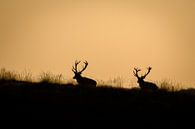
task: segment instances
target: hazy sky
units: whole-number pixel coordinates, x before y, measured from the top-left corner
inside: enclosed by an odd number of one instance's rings
[[[0,67],[4,67],[10,70],[22,71],[26,69],[32,70],[33,74],[38,74],[43,71],[50,71],[54,73],[61,73],[66,77],[70,79],[73,75],[71,68],[75,60],[86,60],[90,63],[83,75],[97,79],[107,80],[114,77],[121,76],[130,82],[136,82],[136,78],[133,76],[132,71],[135,66],[144,69],[149,66],[154,67],[146,79],[148,80],[157,81],[164,79],[170,79],[189,86],[195,85],[195,23],[195,0],[87,0],[0,0]]]

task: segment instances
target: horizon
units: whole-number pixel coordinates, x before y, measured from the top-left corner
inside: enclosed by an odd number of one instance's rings
[[[40,83],[44,82],[52,84],[68,84],[66,85],[70,84],[77,85],[78,83],[76,79],[70,78],[65,77],[62,73],[53,73],[50,71],[43,71],[36,75],[33,75],[33,73],[27,69],[21,72],[19,72],[15,70],[9,70],[5,68],[1,68],[0,71],[0,80],[15,81],[29,82],[36,83]],[[127,79],[122,76],[115,76],[117,77],[110,78],[106,80],[104,79],[95,79],[96,82],[98,87],[104,86],[119,88],[131,89],[132,88],[138,88],[140,87],[137,81],[137,79],[135,76],[136,80],[124,80]],[[151,82],[157,85],[160,89],[175,90],[190,89],[195,87],[189,86],[185,86],[181,83],[179,83],[175,80],[171,80],[171,79],[166,78],[161,80],[156,80],[150,81],[143,79],[147,82]],[[139,74],[138,72],[138,75],[142,75],[144,74]]]
[[[148,66],[152,66],[152,70],[145,80],[156,82],[154,81],[169,80],[181,84],[184,88],[189,86],[194,88],[195,84],[194,76],[195,72],[195,54],[194,35],[195,18],[194,14],[195,10],[195,1],[187,0],[173,1],[166,1],[162,0],[158,1],[151,0],[147,1],[142,0],[136,1],[132,0],[128,1],[123,0],[119,1],[100,0],[88,1],[81,1],[77,0],[73,1],[55,1],[51,0],[46,2],[45,0],[35,1],[31,0],[27,1],[18,0],[18,1],[13,0],[11,1],[0,1],[0,24],[1,29],[0,32],[0,68],[4,68],[21,72],[25,70],[30,71],[34,76],[38,76],[42,72],[51,72],[55,74],[61,74],[68,79],[72,79],[73,75],[71,70],[75,60],[88,61],[89,65],[82,75],[93,79],[106,81],[118,77],[124,78],[125,84],[136,84],[137,79],[133,75],[133,68],[138,67],[142,69],[141,73],[143,74]]]

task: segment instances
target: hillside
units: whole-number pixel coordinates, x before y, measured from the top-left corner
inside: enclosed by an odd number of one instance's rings
[[[127,89],[107,87],[87,88],[84,89],[72,84],[60,84],[40,83],[36,83],[17,81],[2,81],[0,84],[0,96],[1,108],[0,112],[1,122],[3,123],[8,122],[7,126],[14,124],[20,126],[27,123],[30,126],[35,126],[39,124],[46,126],[59,126],[73,128],[132,128],[130,127],[139,128],[162,128],[183,127],[187,127],[193,125],[192,118],[195,114],[195,90],[191,89],[176,91],[159,90],[158,92],[144,92],[138,89]]]

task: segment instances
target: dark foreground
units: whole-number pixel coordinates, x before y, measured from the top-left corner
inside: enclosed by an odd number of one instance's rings
[[[104,87],[85,89],[69,84],[65,85],[41,83],[13,82],[0,82],[0,117],[1,126],[5,123],[5,127],[14,126],[15,128],[19,127],[23,127],[27,128],[32,127],[36,128],[43,127],[43,128],[50,127],[57,128],[55,127],[68,128],[117,128],[121,129],[130,128],[183,128],[195,127],[194,119],[195,111],[195,92],[193,89],[177,91],[178,92],[169,92],[161,90],[157,92],[143,92],[138,89],[130,89],[130,90],[115,88],[106,88]]]

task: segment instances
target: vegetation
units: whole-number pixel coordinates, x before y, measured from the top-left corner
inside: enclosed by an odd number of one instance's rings
[[[172,128],[184,126],[187,128],[191,119],[195,112],[195,89],[186,89],[174,90],[165,87],[165,82],[163,83],[161,88],[157,91],[143,91],[138,88],[127,89],[105,86],[104,85],[90,88],[82,88],[77,85],[57,83],[61,81],[61,76],[55,76],[45,72],[40,78],[40,82],[33,82],[29,81],[30,74],[28,74],[21,80],[21,75],[7,71],[3,68],[0,75],[0,86],[1,118],[3,118],[2,123],[7,122],[28,123],[31,125],[37,125],[38,123],[44,125],[58,125],[71,128],[129,128],[133,127],[138,128]],[[23,80],[28,76],[28,82]]]

